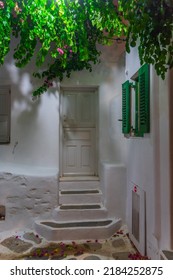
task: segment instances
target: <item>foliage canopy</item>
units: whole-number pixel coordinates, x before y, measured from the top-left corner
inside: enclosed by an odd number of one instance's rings
[[[167,69],[173,67],[173,46],[172,42],[173,20],[173,9],[172,0],[158,0],[154,1],[150,0],[121,0],[117,1],[109,0],[19,0],[15,1],[9,0],[0,1],[0,64],[4,64],[4,60],[10,49],[10,42],[13,36],[19,39],[13,54],[15,61],[17,67],[23,67],[28,64],[32,57],[36,54],[36,64],[38,71],[33,75],[43,80],[43,85],[34,92],[33,95],[38,95],[46,91],[52,84],[52,80],[57,77],[62,80],[64,76],[70,77],[71,72],[86,69],[92,72],[92,65],[98,63],[100,54],[97,48],[98,44],[110,44],[113,39],[122,39],[126,38],[126,50],[130,53],[130,48],[136,45],[138,40],[140,40],[139,53],[141,64],[144,62],[154,64],[158,75],[161,75],[164,79]],[[40,71],[41,67],[45,70]]]

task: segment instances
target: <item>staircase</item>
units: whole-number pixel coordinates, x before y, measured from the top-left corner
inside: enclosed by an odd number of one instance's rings
[[[100,182],[98,177],[90,176],[86,177],[68,177],[60,179],[59,190],[59,204],[57,208],[55,208],[52,214],[52,221],[39,221],[35,222],[35,228],[38,234],[44,237],[48,240],[56,241],[75,240],[98,239],[105,239],[111,236],[114,232],[120,228],[121,224],[121,219],[109,218],[109,214],[107,210],[104,206],[103,196],[100,187]]]

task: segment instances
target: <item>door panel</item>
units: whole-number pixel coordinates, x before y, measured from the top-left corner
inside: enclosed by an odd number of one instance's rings
[[[64,92],[63,99],[63,126],[66,127],[74,127],[72,126],[79,127],[95,127],[96,125],[96,95],[95,93],[87,92],[84,93],[80,92],[76,92],[78,93],[71,91],[73,92],[68,93]]]
[[[69,127],[74,126],[75,122],[77,125],[77,95],[73,94],[64,94],[63,97],[63,126],[65,127]]]
[[[94,158],[95,150],[95,129],[91,128],[76,128],[78,129],[65,128],[64,131],[64,138],[63,159],[63,175],[71,175],[75,174],[82,175],[94,175],[95,171],[95,156]]]
[[[70,91],[63,91],[62,102],[62,132],[63,136],[62,155],[62,176],[75,175],[96,175],[97,172],[96,167],[96,118],[96,92],[84,91],[86,92],[79,91],[75,92],[74,90]]]

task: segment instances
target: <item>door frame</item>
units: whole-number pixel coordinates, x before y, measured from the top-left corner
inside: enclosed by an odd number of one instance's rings
[[[62,86],[64,85],[60,86],[60,94],[59,113],[59,176],[60,178],[63,177],[63,120],[62,104],[63,96],[65,91],[74,91],[78,92],[80,91],[85,92],[89,91],[96,95],[96,124],[95,143],[95,150],[96,154],[95,159],[95,167],[96,171],[94,175],[94,176],[98,176],[98,148],[99,146],[98,139],[99,115],[99,111],[98,107],[99,103],[98,92],[99,87],[97,86],[77,86],[79,85],[73,86]]]

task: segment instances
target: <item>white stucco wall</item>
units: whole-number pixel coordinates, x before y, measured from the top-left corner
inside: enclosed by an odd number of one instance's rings
[[[32,228],[33,226],[33,221],[38,219],[40,216],[43,219],[50,219],[52,211],[56,207],[57,203],[57,198],[58,194],[57,187],[57,180],[56,176],[36,176],[22,175],[14,174],[14,169],[12,173],[8,172],[0,172],[0,204],[5,206],[5,220],[0,220],[0,232],[8,230]]]
[[[152,66],[150,69],[150,123],[151,129],[149,134],[147,134],[142,138],[127,139],[127,187],[130,187],[130,182],[134,182],[136,184],[146,192],[146,238],[147,252],[148,256],[155,259],[158,258],[159,249],[170,248],[170,234],[169,189],[170,185],[169,178],[169,118],[168,101],[169,97],[168,92],[169,92],[168,85],[168,76],[163,82],[156,74]],[[133,48],[130,54],[126,56],[126,80],[131,78],[140,66],[139,60],[136,48]],[[129,223],[130,203],[129,199],[130,195],[128,188],[127,201],[127,223]]]
[[[59,86],[56,82],[57,86],[52,89],[33,102],[32,99],[32,89],[36,87],[36,82],[32,75],[33,69],[33,65],[32,61],[25,69],[18,69],[13,65],[15,64],[10,53],[6,59],[5,63],[0,69],[0,85],[10,85],[11,89],[11,139],[10,144],[6,144],[0,145],[0,205],[6,205],[6,220],[3,222],[5,226],[0,229],[10,228],[15,225],[11,220],[11,212],[13,207],[9,199],[9,195],[15,198],[20,207],[16,206],[16,208],[13,212],[14,218],[23,215],[23,220],[22,225],[27,222],[28,210],[21,212],[27,199],[27,194],[32,188],[40,190],[42,188],[43,194],[50,190],[50,196],[46,203],[50,206],[51,202],[51,195],[53,195],[52,200],[52,207],[47,207],[46,214],[47,217],[51,215],[52,208],[56,203],[57,196],[55,196],[58,186],[59,159]],[[106,161],[117,163],[125,163],[126,159],[126,151],[125,149],[126,141],[121,133],[121,123],[117,120],[121,118],[121,84],[124,79],[124,64],[125,62],[123,45],[101,48],[102,52],[102,63],[98,65],[94,66],[92,74],[86,71],[73,73],[70,79],[64,78],[62,85],[69,86],[80,85],[99,86],[99,162]],[[44,209],[37,212],[33,211],[33,216],[30,216],[29,224],[36,218],[44,218],[45,201],[40,200],[40,209]],[[21,189],[21,184],[16,184],[12,177],[18,176],[20,182],[24,176],[26,178],[25,195]],[[35,209],[35,204],[37,191],[34,192],[31,208]],[[11,176],[7,188],[6,177],[7,172]],[[46,186],[47,178],[50,178],[52,183]],[[41,187],[40,182],[44,182]],[[38,193],[41,197],[42,192]],[[122,211],[126,209],[121,207]],[[124,211],[122,215],[124,218]]]
[[[34,102],[32,100],[32,89],[36,87],[36,82],[32,75],[33,69],[32,62],[24,69],[17,69],[14,65],[12,57],[8,54],[5,64],[0,69],[0,85],[11,85],[11,140],[9,145],[0,145],[0,153],[1,157],[0,161],[4,166],[8,163],[12,163],[22,165],[22,168],[33,168],[37,167],[50,168],[58,170],[59,160],[59,93],[58,86],[50,90],[50,92],[43,95]],[[123,46],[115,48],[115,47],[107,47],[103,48],[102,63],[94,67],[92,73],[84,71],[73,73],[70,79],[65,78],[61,85],[94,85],[99,86],[99,116],[100,128],[99,132],[100,142],[100,160],[110,159],[118,162],[123,160],[124,149],[122,149],[120,144],[123,139],[121,133],[121,123],[117,121],[121,116],[121,83],[124,78],[124,61]]]

